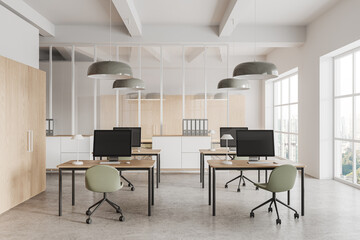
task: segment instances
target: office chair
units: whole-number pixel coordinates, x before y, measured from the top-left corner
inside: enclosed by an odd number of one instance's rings
[[[135,186],[124,176],[123,177],[121,170],[120,172],[120,177],[128,183],[128,187],[131,187],[131,191],[134,191],[135,190]],[[126,160],[130,161],[131,159],[131,157],[118,157],[118,160]]]
[[[245,176],[244,177],[243,171],[240,171],[240,175],[232,179],[227,182],[226,181],[225,188],[228,188],[228,184],[236,180],[237,179],[239,179],[238,188],[237,187],[237,192],[238,192],[242,191],[240,189],[241,182],[243,182],[242,186],[246,186],[245,179],[250,182],[254,184],[255,184],[254,182]],[[232,159],[235,160],[249,160],[249,158],[247,157],[238,157],[236,156]],[[256,189],[257,190],[258,190],[257,186]]]
[[[297,170],[294,166],[290,165],[282,165],[277,167],[271,172],[268,183],[259,183],[255,184],[255,186],[273,193],[272,198],[263,203],[250,211],[250,217],[254,217],[254,210],[255,210],[269,203],[270,203],[268,210],[268,212],[273,212],[271,207],[273,203],[277,214],[276,224],[281,224],[281,220],[279,217],[276,201],[295,212],[294,215],[294,219],[299,218],[299,215],[296,210],[292,208],[278,199],[276,197],[276,193],[281,192],[288,191],[292,189],[294,185],[296,177]]]
[[[99,201],[92,205],[86,212],[86,214],[88,217],[86,221],[87,224],[91,224],[92,220],[91,219],[92,214],[96,211],[98,207],[100,207],[102,203],[106,201],[108,203],[116,210],[116,212],[121,214],[118,221],[124,221],[125,217],[123,216],[121,208],[116,204],[111,201],[107,198],[107,193],[117,191],[123,187],[118,170],[112,166],[102,165],[97,165],[90,168],[86,171],[85,176],[85,184],[87,189],[91,191],[96,192],[103,193],[103,198]],[[92,212],[91,210],[94,206],[95,208]]]

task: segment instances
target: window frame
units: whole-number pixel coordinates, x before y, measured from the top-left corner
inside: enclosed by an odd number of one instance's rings
[[[357,171],[356,167],[357,163],[355,144],[360,144],[360,139],[355,139],[356,127],[356,97],[360,97],[360,92],[356,93],[356,73],[357,75],[356,66],[356,62],[360,60],[360,58],[356,60],[356,54],[359,53],[360,55],[360,48],[356,48],[340,54],[333,57],[333,96],[332,100],[333,110],[333,155],[334,179],[347,184],[354,185],[360,188],[360,183],[357,183]],[[341,99],[345,99],[347,98],[351,98],[352,106],[352,134],[351,138],[336,137],[336,134],[338,126],[336,124],[335,118],[337,114],[336,110],[338,110],[336,107],[336,100]],[[352,74],[351,72],[352,80],[352,90],[350,94],[336,95],[337,76],[336,60],[351,55],[352,63]],[[337,153],[336,142],[349,142],[352,149],[353,162],[352,163],[352,172],[353,174],[352,181],[349,181],[341,177],[342,167],[342,158],[338,161],[336,153]],[[360,75],[360,68],[359,73]]]
[[[273,120],[274,138],[277,134],[286,135],[287,137],[288,149],[289,153],[288,154],[289,158],[284,158],[281,153],[282,153],[282,149],[280,147],[280,154],[275,151],[275,155],[277,158],[290,160],[298,163],[298,150],[296,154],[296,159],[290,159],[291,154],[291,150],[290,145],[291,136],[297,136],[297,142],[298,148],[299,150],[299,143],[298,138],[299,134],[299,130],[297,127],[297,132],[291,132],[290,129],[291,120],[290,122],[291,110],[290,112],[291,106],[296,105],[298,108],[299,104],[299,98],[297,93],[297,102],[290,102],[291,96],[291,78],[295,76],[298,78],[298,70],[285,75],[273,81],[273,110],[272,114],[273,116]],[[282,108],[288,106],[288,116],[287,131],[283,131],[282,126]],[[283,90],[282,86],[282,82],[286,80],[287,78],[289,82],[287,88],[289,101],[286,103],[282,103]],[[276,123],[275,118],[275,108],[278,108],[280,111],[281,120],[280,127],[280,131],[275,128]],[[276,104],[275,97],[276,99],[275,90],[275,85],[278,81],[280,84],[278,93],[280,97],[279,103]],[[297,124],[299,120],[298,112],[299,112],[297,109]],[[274,142],[277,146],[277,140],[275,137]],[[297,90],[299,85],[297,80]],[[279,144],[282,146],[282,143]]]

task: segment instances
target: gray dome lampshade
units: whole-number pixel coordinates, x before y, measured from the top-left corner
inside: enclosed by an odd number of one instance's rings
[[[223,90],[248,90],[250,89],[250,85],[248,81],[243,79],[230,78],[226,78],[226,79],[221,80],[218,84],[217,88]]]
[[[122,79],[124,80],[119,79],[113,82],[113,88],[122,88],[127,89],[140,90],[144,90],[145,88],[145,84],[143,80],[135,78],[132,78],[128,79]]]
[[[128,79],[132,77],[132,72],[131,68],[128,64],[120,62],[114,61],[100,61],[92,64],[88,67],[88,71],[87,73],[88,77],[97,79],[108,80],[124,79]]]
[[[246,62],[244,63],[238,64],[234,69],[233,73],[233,77],[238,79],[253,80],[264,80],[278,77],[278,72],[277,68],[273,63],[265,62]]]

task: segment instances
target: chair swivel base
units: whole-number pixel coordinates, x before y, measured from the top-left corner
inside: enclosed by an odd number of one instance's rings
[[[102,199],[94,204],[90,207],[88,209],[86,212],[86,214],[88,217],[86,220],[87,225],[92,223],[91,215],[96,211],[98,207],[100,207],[102,203],[106,201],[106,202],[116,210],[116,212],[121,214],[120,218],[119,216],[119,221],[125,221],[125,217],[123,216],[122,209],[118,205],[111,201],[107,198],[107,194],[105,192],[104,195]],[[92,212],[91,210],[94,206],[95,208]]]
[[[239,178],[238,189],[237,187],[237,192],[240,192],[241,181],[243,182],[242,185],[242,186],[246,186],[245,179],[250,182],[254,184],[254,182],[250,180],[250,179],[243,175],[243,171],[240,171],[240,175],[234,178],[227,182],[226,181],[225,188],[228,188],[228,184],[234,181]],[[258,190],[258,187],[256,187],[256,190]]]
[[[268,210],[268,212],[272,212],[272,204],[274,204],[277,216],[276,223],[277,224],[281,224],[281,220],[279,217],[279,215],[277,205],[276,203],[278,202],[279,203],[286,207],[295,212],[294,214],[294,218],[297,219],[299,218],[299,215],[297,211],[291,207],[284,203],[278,199],[277,200],[276,195],[277,194],[273,193],[273,197],[251,210],[250,215],[251,219],[252,218],[255,216],[254,211],[259,208],[269,203],[270,203]]]

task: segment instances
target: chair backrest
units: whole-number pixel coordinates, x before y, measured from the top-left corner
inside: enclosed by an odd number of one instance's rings
[[[119,173],[117,169],[111,166],[103,165],[97,165],[88,169],[85,174],[85,184],[87,189],[94,192],[102,192],[100,193],[113,192],[119,190],[122,186],[120,180],[120,178]]]
[[[272,192],[280,192],[287,191],[293,188],[295,182],[297,171],[297,169],[292,165],[283,165],[276,167],[271,173],[269,179],[266,189]]]

